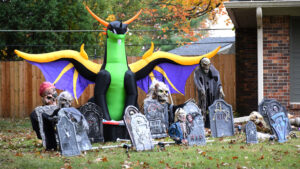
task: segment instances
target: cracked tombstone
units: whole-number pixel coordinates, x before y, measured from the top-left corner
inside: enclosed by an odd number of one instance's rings
[[[168,136],[167,133],[169,123],[168,118],[168,108],[167,104],[160,104],[157,100],[151,99],[150,100],[146,100],[144,103],[144,113],[148,121],[149,121],[152,138],[163,138]]]
[[[193,101],[188,101],[183,108],[187,114],[186,117],[187,118],[186,123],[187,121],[188,134],[187,138],[189,146],[196,145],[205,145],[206,143],[205,133],[204,126],[204,122],[203,117],[201,113],[201,111],[198,107]]]
[[[77,143],[80,151],[84,151],[89,150],[93,147],[92,146],[89,139],[87,135],[87,132],[89,128],[88,123],[85,119],[83,115],[76,108],[72,107],[68,108],[63,108],[58,112],[58,116],[60,117],[67,116],[72,122],[75,126],[76,138]]]
[[[147,119],[144,115],[140,113],[136,107],[132,106],[128,106],[125,111],[124,118],[125,123],[129,134],[131,139],[132,144],[136,149],[138,151],[150,150],[154,148],[154,146],[152,140],[149,123]]]
[[[56,110],[58,107],[55,105],[47,105],[45,106],[40,106],[35,108],[35,110],[38,120],[40,133],[42,140],[43,147],[46,148],[46,138],[44,130],[43,120],[42,118],[42,114],[45,113],[49,115],[52,115],[55,109]]]
[[[216,100],[215,100],[213,104],[210,106],[209,107],[210,128],[211,128],[212,137],[216,137],[233,136],[234,134],[234,129],[233,114],[231,105],[227,104],[224,100],[220,99]]]
[[[271,128],[272,129],[272,133],[274,133],[278,139],[278,142],[282,143],[283,142],[287,141],[287,137],[289,134],[291,130],[290,122],[289,121],[285,107],[282,106],[277,100],[273,99],[264,99],[259,105],[259,112],[264,118],[267,123]]]
[[[250,121],[248,121],[245,127],[246,139],[246,143],[249,144],[254,144],[258,143],[257,132],[256,126],[254,122]]]
[[[102,124],[103,118],[103,113],[99,106],[91,102],[88,102],[79,108],[79,111],[83,114],[87,121],[89,126],[88,135],[88,137],[92,143],[100,142],[104,142],[103,131],[103,122]]]
[[[77,143],[76,136],[75,127],[73,123],[67,116],[61,116],[57,124],[57,130],[59,141],[59,142],[61,153],[64,156],[75,156],[80,155],[80,152],[79,147]]]

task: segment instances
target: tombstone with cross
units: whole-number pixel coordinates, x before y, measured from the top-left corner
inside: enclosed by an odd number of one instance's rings
[[[210,128],[211,128],[212,137],[216,137],[233,136],[234,134],[234,129],[233,114],[231,105],[227,104],[223,99],[217,99],[219,100],[215,100],[213,104],[210,106],[209,107]]]

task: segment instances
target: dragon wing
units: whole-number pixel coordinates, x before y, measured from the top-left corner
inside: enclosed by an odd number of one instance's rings
[[[84,50],[84,45],[82,45],[79,52],[72,50],[65,50],[48,53],[42,54],[30,54],[15,50],[15,52],[18,56],[23,58],[33,65],[37,66],[42,72],[46,80],[54,84],[55,84],[56,88],[63,90],[69,91],[73,96],[78,103],[77,99],[82,93],[87,86],[95,81],[97,73],[100,71],[101,65],[88,60],[88,56]]]
[[[211,58],[216,55],[220,48],[220,46],[211,52],[201,56],[193,57],[185,57],[173,54],[166,52],[159,51],[153,53],[154,47],[153,42],[150,48],[139,61],[136,62],[129,65],[131,71],[135,73],[137,81],[137,85],[143,90],[147,93],[150,86],[154,78],[165,82],[169,87],[171,93],[179,93],[184,95],[185,91],[185,87],[186,81],[190,75],[199,63],[203,57]]]

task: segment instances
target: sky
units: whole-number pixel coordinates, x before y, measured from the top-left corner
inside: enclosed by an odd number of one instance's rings
[[[232,23],[228,25],[227,26],[225,21],[228,19],[230,19],[227,13],[226,15],[217,14],[217,22],[216,24],[212,24],[211,21],[208,21],[209,26],[210,24],[209,28],[214,29],[231,29],[235,26]],[[210,37],[230,37],[235,36],[235,31],[231,30],[212,30],[208,33],[210,33]],[[225,10],[226,11],[224,7],[223,10]]]

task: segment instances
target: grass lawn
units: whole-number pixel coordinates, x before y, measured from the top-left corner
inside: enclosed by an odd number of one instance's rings
[[[84,153],[80,156],[72,157],[62,157],[59,152],[45,152],[40,142],[37,138],[31,127],[30,119],[14,120],[0,118],[0,169],[11,168],[24,168],[28,169],[41,168],[50,168],[48,169],[62,168],[69,169],[74,168],[129,168],[186,168],[288,168],[300,168],[300,132],[297,132],[298,139],[290,139],[285,143],[281,143],[265,141],[252,145],[245,144],[245,137],[244,133],[235,135],[234,137],[216,138],[207,138],[214,141],[207,142],[207,146],[192,146],[192,147],[177,145],[171,145],[162,150],[157,146],[151,151],[141,152],[137,152],[131,149],[127,154],[125,149],[121,148],[91,150]],[[104,144],[93,144],[94,148],[96,146],[116,145],[117,143],[108,142]],[[165,141],[171,141],[168,137]]]

